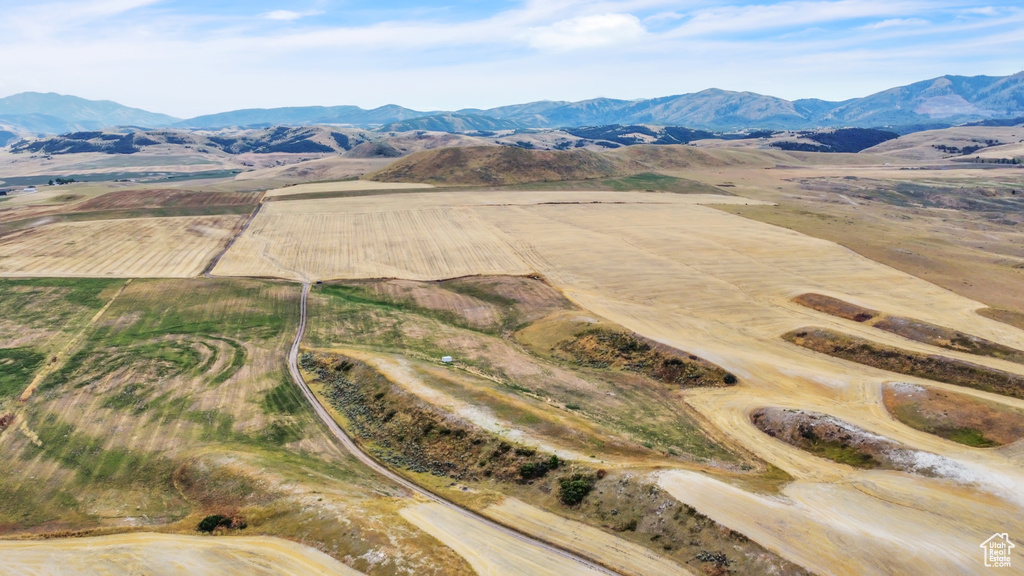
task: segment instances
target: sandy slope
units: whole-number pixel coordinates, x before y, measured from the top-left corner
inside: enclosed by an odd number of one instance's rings
[[[121,576],[126,574],[165,575],[214,575],[235,574],[297,576],[313,574],[333,574],[347,576],[357,576],[361,574],[318,550],[281,539],[268,537],[207,537],[144,533],[135,533],[110,536],[40,541],[0,541],[0,575],[23,576],[74,575]]]

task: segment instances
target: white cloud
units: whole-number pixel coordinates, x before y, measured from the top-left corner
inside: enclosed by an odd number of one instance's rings
[[[972,8],[961,11],[964,14],[978,15],[987,16],[995,16],[999,14],[998,10],[994,7],[990,6],[984,7]]]
[[[548,26],[529,28],[525,36],[531,46],[538,49],[559,51],[615,45],[633,42],[643,37],[648,32],[638,18],[630,14],[609,14],[590,15],[560,21]]]
[[[902,27],[921,26],[930,24],[930,22],[924,19],[918,18],[893,18],[866,25],[861,28],[865,29],[876,30],[880,29],[898,27]]]
[[[299,12],[288,10],[275,10],[262,15],[266,18],[271,20],[286,21],[294,21],[306,17],[320,14],[322,12],[316,11]]]
[[[766,30],[870,17],[898,16],[926,12],[928,7],[926,3],[916,0],[841,0],[837,1],[800,0],[767,5],[727,6],[708,9],[695,12],[690,20],[675,30],[677,36],[688,36]]]

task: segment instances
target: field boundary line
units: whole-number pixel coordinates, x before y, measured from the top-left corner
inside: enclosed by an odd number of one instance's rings
[[[129,278],[113,295],[103,307],[68,341],[64,347],[53,355],[59,361],[47,363],[36,375],[20,396],[19,401],[23,403],[29,399],[46,377],[62,367],[66,363],[69,351],[76,345],[80,343],[81,339],[85,334],[111,306],[114,302],[134,280]]]
[[[212,271],[226,253],[234,244],[239,237],[246,231],[261,209],[264,204],[264,200],[262,198],[235,235],[230,238],[223,249],[215,255],[201,273],[201,275],[208,278],[212,278]]]
[[[384,466],[369,454],[363,451],[352,437],[348,435],[329,414],[303,379],[298,367],[298,352],[307,324],[307,302],[311,285],[307,282],[302,284],[302,293],[300,303],[300,320],[296,335],[288,356],[288,368],[292,379],[316,414],[342,446],[358,460],[378,474],[415,494],[434,502],[527,544],[577,563],[608,576],[624,576],[601,564],[596,560],[525,533],[450,501],[416,484]]]

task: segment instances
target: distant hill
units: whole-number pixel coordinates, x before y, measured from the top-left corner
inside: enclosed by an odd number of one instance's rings
[[[111,154],[133,154],[147,148],[163,148],[165,152],[180,147],[204,153],[218,151],[233,155],[249,153],[265,154],[271,153],[326,154],[341,153],[367,140],[360,132],[344,133],[318,127],[276,127],[272,128],[224,134],[206,134],[164,129],[140,132],[122,130],[106,131],[101,130],[66,133],[59,136],[39,139],[24,139],[11,144],[12,153],[41,153],[53,155],[95,152]]]
[[[426,131],[449,132],[467,132],[496,131],[522,128],[526,126],[516,121],[476,114],[458,114],[440,114],[420,117],[387,124],[380,129],[383,132],[398,132],[422,130]]]
[[[441,184],[498,186],[541,181],[579,180],[608,177],[631,172],[625,169],[622,162],[587,150],[553,151],[528,150],[523,148],[504,146],[444,148],[419,152],[401,159],[370,176],[371,180],[397,182],[419,182]]]
[[[437,112],[420,112],[394,105],[387,105],[366,111],[358,106],[331,106],[289,107],[266,109],[246,109],[196,117],[175,123],[175,127],[185,128],[216,129],[230,127],[266,127],[274,125],[346,124],[356,126],[377,126],[435,114]]]
[[[456,111],[418,111],[392,104],[368,110],[355,106],[317,106],[238,110],[181,120],[104,101],[94,101],[54,94],[25,93],[0,99],[0,131],[57,133],[100,129],[113,126],[172,127],[187,129],[262,128],[281,126],[343,125],[388,131],[487,132],[510,130],[650,125],[683,127],[696,131],[724,132],[755,129],[778,130],[805,130],[823,128],[886,128],[898,133],[946,127],[970,122],[999,120],[1024,116],[1024,72],[1008,76],[944,76],[840,102],[811,99],[788,100],[758,93],[708,89],[694,93],[636,100],[598,98],[576,102],[542,101],[485,109],[468,108]]]
[[[133,126],[150,127],[165,126],[179,120],[171,116],[149,112],[141,109],[127,107],[111,101],[97,101],[53,93],[25,92],[0,99],[0,123],[19,131],[53,133],[100,129],[113,126]]]

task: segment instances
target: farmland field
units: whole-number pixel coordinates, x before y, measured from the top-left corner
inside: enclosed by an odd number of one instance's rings
[[[28,404],[2,404],[11,421],[0,442],[0,536],[105,534],[143,529],[192,535],[201,519],[216,514],[231,519],[230,527],[217,530],[238,536],[287,536],[360,570],[374,572],[380,555],[403,562],[385,573],[466,574],[469,565],[397,515],[410,501],[400,490],[382,483],[338,448],[285,376],[285,349],[297,323],[299,289],[294,285],[239,279],[133,280],[111,301],[112,289],[124,282],[42,279],[5,281],[8,287],[49,301],[51,305],[21,312],[15,303],[0,302],[6,320],[29,328],[65,316],[75,329],[99,307],[105,307],[41,385]],[[264,558],[308,566],[334,564],[313,551],[270,540],[242,540],[218,552],[200,543],[196,551],[227,567]],[[144,568],[148,552],[132,552],[137,545],[166,557],[188,545],[188,540],[139,535],[111,539],[110,546]],[[3,543],[3,554],[29,568],[39,562],[38,547]],[[82,559],[71,546],[49,551],[71,562],[99,562],[102,558]],[[45,337],[27,343],[45,350]]]
[[[215,274],[229,276],[259,276],[295,279],[374,278],[440,279],[472,275],[528,274],[532,269],[499,230],[484,220],[485,211],[492,208],[525,204],[585,204],[595,202],[618,203],[650,202],[653,206],[691,205],[702,202],[747,203],[746,199],[726,196],[622,193],[618,192],[519,192],[515,193],[435,193],[275,202],[267,204],[214,270]]]
[[[929,354],[935,347],[805,308],[791,301],[797,295],[815,292],[968,334],[1018,350],[1024,345],[1024,334],[974,313],[984,305],[862,257],[833,243],[735,216],[702,204],[747,202],[744,198],[688,196],[669,194],[554,192],[540,197],[525,193],[438,193],[284,202],[260,217],[215,271],[223,275],[261,274],[310,279],[388,277],[435,279],[461,275],[474,268],[481,273],[496,273],[495,258],[503,258],[505,273],[537,273],[584,310],[624,328],[714,362],[739,377],[740,387],[688,391],[683,401],[732,442],[796,477],[789,489],[799,495],[829,488],[839,495],[866,489],[864,506],[877,508],[879,517],[901,518],[902,510],[882,507],[885,500],[928,502],[923,495],[949,491],[941,505],[918,504],[944,520],[933,528],[955,523],[972,536],[936,552],[930,564],[899,563],[905,573],[931,573],[933,566],[959,566],[976,536],[981,539],[993,516],[980,517],[964,481],[1013,508],[1017,502],[1001,488],[1023,480],[1019,469],[1001,454],[969,451],[940,438],[898,425],[881,407],[880,385],[892,375],[874,369],[860,368],[792,346],[779,336],[811,323]],[[752,426],[747,415],[755,409],[774,406],[797,407],[828,414],[921,451],[955,459],[965,468],[951,468],[944,477],[890,485],[883,492],[868,490],[878,472],[856,470],[780,444]],[[741,530],[793,562],[806,562],[794,535],[778,531],[778,526],[742,526],[713,498],[689,500],[676,482],[665,488],[712,519]],[[874,535],[850,535],[845,553],[857,571],[874,574]],[[427,354],[466,353],[464,348],[443,345],[442,330],[423,331],[433,343],[419,348]],[[378,340],[363,340],[364,344],[386,348],[402,338],[403,329],[384,323]],[[1019,374],[1020,366],[963,352],[950,354]],[[839,531],[853,511],[814,520]],[[745,509],[771,517],[774,511],[754,497]],[[989,400],[1019,407],[1019,401],[973,392]],[[312,258],[297,247],[310,243],[317,248]],[[996,514],[1008,526],[1020,525],[1008,515]],[[381,255],[388,266],[370,267]],[[830,483],[841,477],[846,485],[834,488]],[[449,386],[447,394],[467,395]],[[289,246],[290,237],[305,238]]]
[[[209,192],[169,189],[147,189],[145,190],[116,190],[83,202],[75,208],[80,211],[105,210],[116,210],[165,207],[197,207],[255,205],[263,194],[256,192],[239,193],[223,192]]]
[[[977,545],[994,532],[1024,533],[1022,313],[1019,180],[1012,171],[904,170],[882,164],[900,155],[835,155],[724,148],[626,147],[608,153],[616,172],[590,181],[533,182],[525,164],[522,185],[481,189],[359,181],[302,182],[338,163],[336,179],[350,177],[345,157],[286,164],[265,157],[262,171],[205,185],[75,184],[12,198],[0,210],[0,538],[96,537],[96,566],[118,557],[142,571],[185,550],[228,572],[248,563],[293,571],[329,569],[371,574],[593,573],[559,546],[622,574],[923,575],[977,572]],[[42,545],[0,541],[0,552],[30,568],[39,565]],[[70,564],[84,561],[76,541],[56,540],[48,550]],[[531,544],[466,512],[470,510],[555,546]],[[204,525],[217,536],[194,544]],[[296,386],[291,367],[310,387]]]
[[[221,250],[244,220],[243,216],[208,216],[138,219],[103,220],[61,223],[19,230],[0,238],[0,276],[43,276],[186,277],[198,275],[217,252]]]

